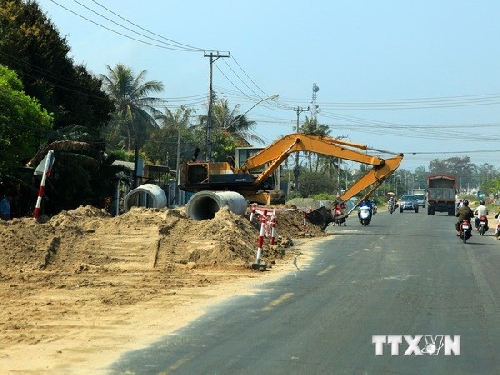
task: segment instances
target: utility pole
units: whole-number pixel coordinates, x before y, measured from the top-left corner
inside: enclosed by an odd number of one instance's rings
[[[295,190],[294,188],[295,195],[294,193],[296,199],[298,195],[299,180],[299,176],[300,172],[299,167],[299,152],[296,152],[295,163],[294,177],[295,179]],[[299,123],[300,113],[304,111],[306,111],[310,109],[308,106],[307,109],[299,107],[298,107],[296,108],[295,109],[297,118],[296,123],[296,134],[300,133],[299,128]]]
[[[230,57],[230,53],[221,53],[218,51],[212,51],[208,52],[205,52],[204,57],[210,57],[209,84],[209,98],[208,115],[206,127],[206,161],[211,161],[211,139],[212,117],[212,106],[214,97],[213,90],[212,79],[213,81],[213,62],[220,58],[225,58]]]
[[[176,159],[176,169],[175,200],[176,205],[180,205],[180,187],[179,189],[180,181],[180,156],[181,136],[181,131],[179,127],[178,132],[177,146]]]
[[[341,165],[342,161],[340,157],[338,158],[337,159],[337,196],[339,197],[341,194],[340,178],[341,170]],[[335,138],[339,140],[348,138],[348,136],[346,136],[342,135]]]

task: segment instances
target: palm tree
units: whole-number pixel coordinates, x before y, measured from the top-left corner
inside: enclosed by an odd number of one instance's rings
[[[145,141],[150,131],[158,127],[154,117],[160,113],[154,106],[160,104],[160,99],[149,96],[151,93],[163,91],[163,83],[155,80],[149,81],[144,81],[147,73],[144,69],[136,77],[130,68],[122,64],[117,64],[114,69],[107,65],[108,75],[100,75],[103,81],[103,85],[106,91],[115,104],[116,111],[108,129],[106,134],[109,141],[113,134],[118,137],[118,142],[115,138],[115,146],[118,146],[120,141],[122,146],[128,150],[132,149]]]
[[[300,129],[302,133],[316,135],[323,137],[329,136],[330,130],[328,125],[319,125],[316,118],[308,118],[307,115]],[[317,172],[320,164],[323,160],[324,163],[329,157],[321,155],[317,155],[316,160],[315,167],[315,171]],[[309,166],[310,173],[313,170],[312,165],[312,152],[306,152]]]
[[[164,113],[156,117],[159,127],[151,133],[151,135],[144,145],[143,150],[149,160],[169,166],[174,166],[173,169],[177,169],[177,153],[179,150],[181,159],[191,159],[194,153],[194,149],[199,145],[196,141],[195,132],[191,127],[190,121],[192,116],[193,110],[186,107],[182,107],[173,112],[166,108],[164,109]]]
[[[214,143],[215,148],[212,148],[217,160],[225,160],[229,157],[233,157],[235,147],[241,147],[250,146],[252,142],[264,144],[264,140],[257,135],[251,132],[252,127],[256,125],[255,121],[249,121],[245,114],[241,115],[238,114],[239,105],[237,105],[231,110],[227,99],[220,99],[212,106],[212,125],[214,129],[214,136],[217,140]],[[206,123],[207,116],[201,116],[201,124]]]

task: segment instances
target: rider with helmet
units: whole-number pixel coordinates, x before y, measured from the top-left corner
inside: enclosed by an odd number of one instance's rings
[[[360,215],[362,206],[363,207],[367,207],[369,209],[370,215],[371,217],[373,214],[373,208],[372,203],[369,199],[365,199],[360,203],[358,211],[358,219],[362,220]]]
[[[475,220],[475,228],[478,229],[479,227],[480,218],[483,216],[486,218],[486,226],[487,228],[488,221],[487,217],[488,213],[489,213],[487,207],[485,206],[485,202],[482,198],[480,201],[480,205],[474,210],[474,214],[476,215]]]
[[[474,212],[470,209],[468,200],[463,200],[463,204],[462,205],[458,210],[458,211],[455,216],[458,217],[458,221],[456,222],[455,226],[457,233],[457,235],[460,235],[460,225],[463,220],[469,220],[474,217]]]

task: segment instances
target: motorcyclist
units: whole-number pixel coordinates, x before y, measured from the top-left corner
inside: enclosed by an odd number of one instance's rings
[[[488,221],[487,216],[489,212],[485,204],[485,202],[484,200],[480,200],[480,204],[474,211],[474,215],[476,215],[475,220],[475,228],[478,229],[479,227],[480,218],[483,216],[486,218],[486,228],[488,225]]]
[[[499,234],[500,226],[500,213],[498,213],[494,215],[494,218],[497,219],[496,225],[495,232],[494,234],[496,238],[500,240],[500,232]]]
[[[388,205],[390,210],[394,211],[395,209],[395,201],[394,196],[392,196],[389,198]]]
[[[370,215],[372,215],[372,202],[371,204],[370,200],[366,199],[367,200],[364,200],[360,203],[358,211],[358,219],[360,219],[361,221],[360,212],[362,207],[368,207],[370,212]]]
[[[458,211],[455,216],[458,217],[458,221],[456,222],[455,227],[457,232],[457,236],[461,235],[460,234],[460,225],[463,220],[468,220],[474,217],[474,212],[470,209],[468,200],[463,200],[463,204],[462,205],[458,210]]]

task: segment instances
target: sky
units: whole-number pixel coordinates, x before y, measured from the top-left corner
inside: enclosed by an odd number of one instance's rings
[[[385,157],[402,152],[405,156],[400,167],[411,171],[418,167],[428,168],[431,160],[467,156],[478,166],[488,163],[500,169],[500,47],[500,0],[421,0],[417,1],[385,0],[311,0],[307,2],[276,0],[182,0],[38,0],[40,6],[71,47],[70,57],[96,75],[107,74],[107,66],[113,67],[119,63],[127,65],[137,74],[145,69],[147,80],[162,81],[166,89],[158,95],[170,111],[185,106],[195,109],[197,114],[207,114],[210,76],[210,53],[218,54],[212,65],[212,86],[217,98],[227,98],[230,108],[238,106],[238,113],[257,123],[252,130],[269,144],[282,136],[296,131],[297,120],[316,117],[319,124],[329,126],[330,135],[390,153],[367,152]]]

